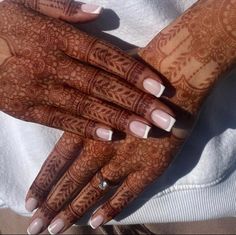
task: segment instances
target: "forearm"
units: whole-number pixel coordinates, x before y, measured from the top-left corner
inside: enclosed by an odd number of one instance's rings
[[[194,116],[196,115],[204,99],[223,72],[235,64],[236,58],[236,24],[235,19],[236,5],[236,1],[224,0],[225,1],[205,0],[200,0],[181,16],[154,38],[147,47],[140,51],[141,57],[166,77],[176,91],[175,95],[170,98],[170,101]]]

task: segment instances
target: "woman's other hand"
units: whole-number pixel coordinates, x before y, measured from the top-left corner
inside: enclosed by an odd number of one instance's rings
[[[22,1],[6,0],[0,3],[0,44],[1,48],[0,65],[0,110],[18,118],[71,132],[84,137],[100,140],[113,140],[113,130],[118,130],[142,138],[147,138],[151,126],[155,125],[167,131],[171,129],[175,121],[173,112],[167,106],[157,99],[163,93],[164,87],[159,77],[147,67],[129,56],[119,49],[107,43],[90,36],[78,30],[65,22],[47,17],[35,12],[31,8],[58,18],[75,22],[96,19],[101,9],[97,8],[95,13],[84,13],[89,10],[87,5],[71,1],[53,1],[52,5],[49,1]]]

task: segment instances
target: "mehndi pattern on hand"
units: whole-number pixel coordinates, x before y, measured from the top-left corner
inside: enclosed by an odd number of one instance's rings
[[[111,45],[89,35],[62,21],[44,16],[24,6],[16,1],[6,0],[0,3],[0,37],[1,47],[6,48],[1,52],[0,77],[0,110],[20,119],[38,123],[70,132],[89,138],[100,140],[111,140],[113,135],[113,128],[146,139],[152,124],[169,131],[174,123],[173,112],[164,104],[152,95],[148,94],[143,84],[147,78],[152,80],[157,84],[155,96],[160,96],[164,88],[159,77],[147,67],[127,55],[119,49]],[[156,110],[162,111],[172,122],[165,124],[160,116],[152,118],[152,113]],[[31,6],[29,1],[23,1],[27,6]],[[41,5],[45,1],[39,1]]]
[[[85,141],[82,152],[60,180],[51,182],[51,186],[56,184],[51,192],[42,199],[31,187],[26,199],[33,197],[42,202],[33,217],[29,231],[42,232],[50,224],[49,231],[54,234],[64,231],[80,218],[89,208],[97,203],[99,199],[109,191],[109,187],[104,190],[99,187],[99,177],[101,174],[104,180],[115,184],[119,183],[117,191],[102,205],[95,211],[90,220],[90,225],[95,228],[107,222],[116,216],[150,184],[160,176],[170,164],[183,143],[185,136],[181,138],[177,137],[181,128],[185,129],[184,125],[180,128],[174,128],[172,133],[168,136],[164,135],[157,139],[140,140],[130,136],[125,140],[111,144],[99,143],[95,141]],[[230,28],[230,32],[235,32],[236,21],[234,15],[230,12],[235,12],[236,6],[236,0],[215,1],[211,0],[206,0],[198,2],[174,22],[155,37],[149,45],[140,52],[141,57],[168,78],[171,84],[177,92],[169,100],[195,117],[204,99],[221,74],[235,63],[236,55],[235,45],[236,41],[235,35],[228,33],[225,27]],[[66,183],[66,178],[74,167],[85,174],[87,178],[79,181],[84,183],[84,187],[70,191],[70,197],[66,192],[70,185]],[[215,54],[217,48],[221,48],[222,52],[225,56],[223,60],[216,59]],[[209,43],[194,43],[196,33],[201,38]],[[198,31],[194,31],[194,36],[191,35],[193,22]],[[215,47],[214,41],[221,43],[222,47]],[[33,226],[35,222],[39,222],[41,227]],[[226,17],[222,24],[222,14]],[[106,156],[107,150],[112,152]],[[55,203],[62,207],[54,207]],[[224,45],[226,41],[232,43]],[[202,56],[201,52],[208,56]],[[101,145],[108,147],[103,149]],[[44,172],[44,167],[40,173]],[[37,179],[33,184],[37,184]],[[182,121],[178,119],[177,123]],[[46,176],[38,176],[43,178]]]

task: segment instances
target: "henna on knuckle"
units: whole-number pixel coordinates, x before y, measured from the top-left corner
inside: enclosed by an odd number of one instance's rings
[[[221,45],[225,40],[216,40],[218,46],[214,46],[210,53],[205,56],[197,46],[205,46],[209,44],[209,38],[201,35],[202,44],[196,43],[194,39],[199,39],[195,33],[201,32],[203,27],[209,27],[203,21],[220,14],[225,15],[222,17],[233,15],[229,13],[236,6],[228,7],[234,2],[226,0],[215,3],[214,7],[212,6],[215,10],[213,14],[209,14],[209,5],[206,7],[205,3],[214,3],[210,0],[208,1],[200,1],[192,8],[200,6],[197,10],[190,9],[182,18],[164,31],[160,33],[154,41],[146,48],[142,52],[142,57],[170,79],[170,81],[176,89],[177,94],[169,100],[173,102],[193,114],[198,110],[203,98],[207,93],[219,74],[235,60],[235,35],[231,36],[231,32],[225,25],[221,33],[231,42],[230,47],[226,45]],[[132,165],[134,169],[141,169],[133,174],[129,182],[124,184],[113,199],[115,200],[104,205],[104,213],[96,222],[98,226],[111,219],[115,216],[149,184],[162,174],[172,161],[174,155],[183,142],[184,138],[178,138],[174,135],[157,139],[142,140],[128,136],[126,140],[119,143],[117,155],[113,158],[125,165]],[[117,58],[120,52],[109,52],[110,47],[90,38],[88,49],[82,48],[82,54],[79,53],[79,47],[78,42],[70,41],[76,45],[75,50],[64,45],[68,52],[75,58],[81,58],[85,61],[89,61],[105,69],[110,68],[115,71],[117,75],[123,75],[127,76],[127,71],[133,70],[125,64],[125,60],[117,64]],[[84,151],[90,151],[91,155],[84,159],[85,163],[77,165],[77,171],[84,180],[83,183],[89,180],[93,174],[111,159],[110,152],[105,160],[104,157],[104,145],[100,145],[96,141],[90,142],[85,146]],[[82,189],[83,194],[78,196],[78,201],[73,204],[73,209],[77,213],[68,212],[67,222],[71,225],[77,216],[81,216],[102,194],[97,187],[87,188]],[[124,130],[130,123],[126,122],[130,117],[125,114],[117,112],[111,112],[110,120],[114,123],[119,123],[119,128]],[[58,192],[54,191],[55,207],[59,209],[58,202],[65,201],[68,196],[65,191],[62,198],[58,188]],[[183,32],[180,30],[187,30],[190,36],[179,42],[176,50],[176,33],[181,36]],[[181,47],[186,41],[192,45],[196,46],[193,51],[184,54]],[[98,107],[102,110],[99,103],[84,112],[83,115],[95,115]],[[185,66],[189,66],[189,60],[189,56],[194,57],[194,72],[192,69],[188,70],[191,74],[185,74]],[[169,53],[161,53],[172,48],[172,49],[179,52],[182,57],[176,58],[169,57]],[[226,55],[220,58],[214,56],[218,47],[223,48],[226,46]],[[67,176],[69,180],[64,182],[66,185],[65,189],[71,186],[73,190],[68,192],[70,194],[75,190],[78,185],[70,181],[71,177]],[[107,109],[101,115],[96,117],[104,122],[109,123],[106,115]],[[99,146],[101,151],[99,156],[96,160],[96,167],[94,167],[94,163]],[[92,174],[82,170],[82,166],[92,170]],[[212,34],[209,34],[211,43],[215,44],[215,39]],[[201,23],[196,28],[193,27],[196,19]],[[148,80],[144,88],[150,87],[151,81]],[[200,76],[201,72],[206,72],[207,76]],[[228,24],[226,19],[219,24]],[[133,76],[141,72],[137,69],[138,72],[132,72]],[[138,111],[141,112],[143,108],[141,104]],[[217,23],[215,29],[221,29]],[[153,96],[159,93],[152,91]],[[213,62],[214,66],[207,66]],[[162,114],[155,113],[155,117]],[[203,70],[207,67],[210,70]],[[153,47],[157,50],[153,52]],[[163,54],[167,58],[162,58]],[[202,81],[203,77],[207,80]],[[145,78],[149,79],[149,75]]]

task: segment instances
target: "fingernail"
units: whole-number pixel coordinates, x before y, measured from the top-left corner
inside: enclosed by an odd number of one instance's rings
[[[104,220],[103,216],[99,215],[98,215],[94,217],[89,221],[90,226],[94,229],[98,228],[103,222]]]
[[[151,127],[141,122],[137,121],[134,121],[130,123],[129,127],[131,132],[135,134],[137,136],[141,138],[145,138],[146,139],[151,128]]]
[[[143,81],[143,85],[145,89],[146,90],[150,93],[157,97],[160,97],[163,93],[165,89],[165,86],[164,86],[160,83],[153,79],[148,78]]]
[[[63,220],[62,219],[58,219],[53,222],[53,223],[49,225],[48,230],[50,234],[57,234],[63,229],[64,225],[65,225]]]
[[[43,220],[39,218],[36,218],[30,225],[27,230],[27,233],[31,235],[38,234],[40,233],[43,227]]]
[[[112,137],[113,131],[106,129],[102,128],[98,128],[96,131],[97,136],[101,138],[102,139],[106,140],[111,141]]]
[[[101,12],[102,8],[102,7],[97,5],[91,4],[84,4],[81,6],[81,10],[86,13],[95,14],[99,14]]]
[[[26,202],[25,207],[27,211],[31,212],[35,209],[37,208],[38,202],[35,198],[29,198]]]
[[[161,110],[154,110],[151,115],[152,120],[161,128],[169,132],[170,132],[171,129],[176,121],[173,117]]]

